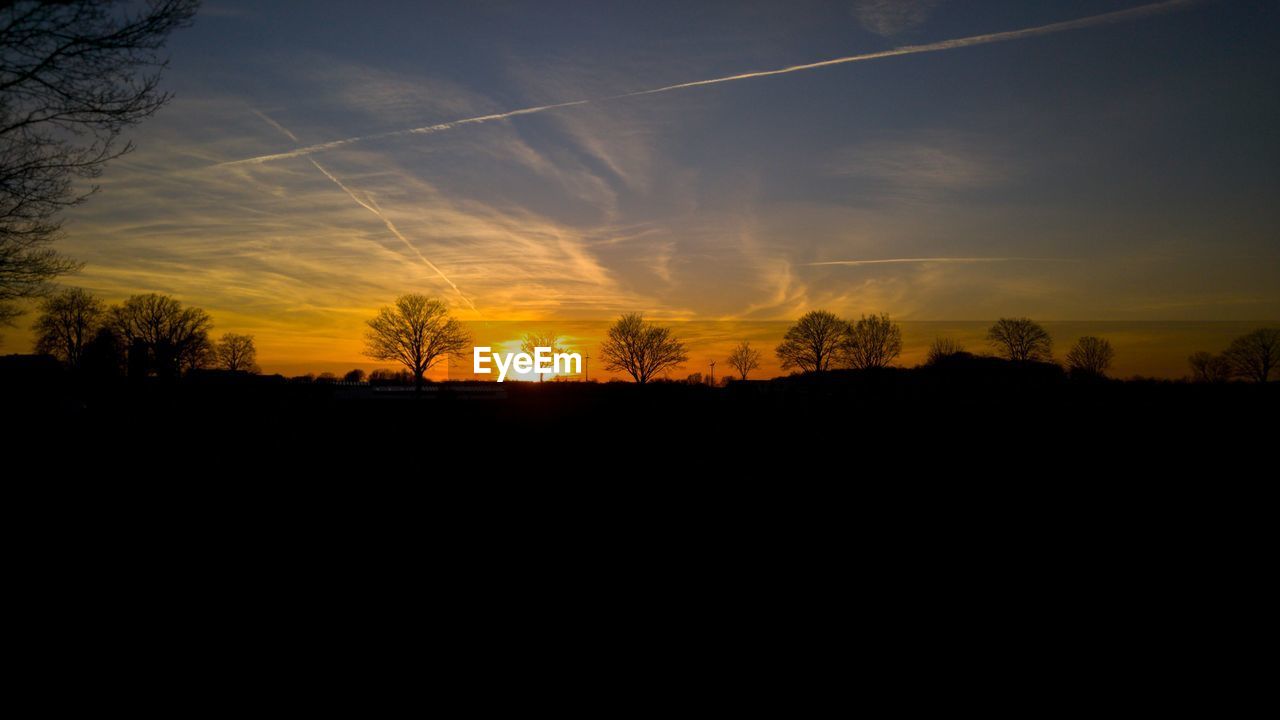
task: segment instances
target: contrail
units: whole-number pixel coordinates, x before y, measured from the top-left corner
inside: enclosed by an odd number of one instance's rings
[[[1002,42],[1133,20],[1195,4],[1203,0],[1168,0],[1128,9],[1035,27],[941,41],[923,45],[909,45],[888,50],[843,57],[771,70],[745,73],[729,76],[683,83],[630,93],[615,97],[628,97],[665,92],[680,89],[791,73],[849,63],[906,55],[933,52],[984,44]]]
[[[820,262],[804,263],[808,266],[856,266],[886,264],[925,263],[974,263],[997,262],[1070,262],[1070,260],[1061,258],[1027,257],[923,257],[921,258],[902,258],[830,261]]]
[[[463,119],[427,126],[349,138],[321,143],[295,149],[291,151],[220,163],[216,166],[228,166],[244,164],[255,164],[304,156],[333,149],[358,142],[417,134],[429,134],[451,129],[468,124],[476,124],[518,116],[589,103],[590,99],[521,109],[506,112]]]
[[[396,237],[428,267],[453,289],[456,294],[474,311],[479,312],[474,304],[451,279],[424,255],[407,238],[371,199],[367,202],[363,200],[350,188],[313,158],[307,158],[312,165],[340,188],[355,202],[378,217],[392,234]],[[254,109],[254,113],[294,141],[299,142],[298,138],[290,131],[262,112]]]
[[[904,46],[888,50],[842,57],[770,70],[750,72],[677,84],[590,100],[583,100],[525,108],[506,112],[456,120],[433,125],[348,138],[302,147],[290,151],[219,163],[215,166],[255,164],[309,155],[364,141],[417,134],[430,134],[470,124],[475,124],[558,109],[709,85],[799,72],[844,64],[915,54],[935,52],[978,45],[1010,41],[1092,27],[1131,21],[1197,4],[1204,0],[1166,0],[1143,6],[1034,27],[946,40],[928,44]]]

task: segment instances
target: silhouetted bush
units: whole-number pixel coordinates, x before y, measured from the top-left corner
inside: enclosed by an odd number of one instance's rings
[[[1192,373],[1192,381],[1200,383],[1224,383],[1230,380],[1233,373],[1232,364],[1229,359],[1222,355],[1216,355],[1202,351],[1193,354],[1187,359]]]
[[[1114,359],[1114,351],[1110,343],[1105,339],[1089,336],[1080,338],[1068,353],[1066,357],[1067,365],[1073,377],[1088,378],[1102,378]]]
[[[925,365],[933,365],[957,355],[966,354],[965,349],[960,343],[952,339],[943,337],[937,337],[932,342],[926,356]]]
[[[1280,364],[1280,329],[1264,328],[1252,332],[1233,341],[1223,355],[1230,362],[1232,370],[1235,375],[1255,382],[1266,383]]]

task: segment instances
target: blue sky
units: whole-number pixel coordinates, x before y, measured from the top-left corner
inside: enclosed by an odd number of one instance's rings
[[[212,311],[221,329],[255,332],[261,346],[298,357],[357,356],[361,322],[373,308],[408,290],[440,295],[465,319],[604,319],[632,309],[671,319],[786,319],[819,307],[850,315],[883,311],[901,319],[952,320],[1028,315],[1049,320],[1264,320],[1280,318],[1280,23],[1276,2],[1192,1],[1116,22],[1010,40],[619,98],[646,89],[1091,17],[1143,6],[1141,2],[664,2],[268,3],[207,2],[192,28],[174,35],[165,83],[176,100],[133,133],[138,150],[107,169],[98,196],[69,216],[64,250],[88,264],[73,282],[114,299],[138,291],[169,292]],[[223,164],[311,145],[580,100],[593,102],[425,133],[380,137],[279,161]]]

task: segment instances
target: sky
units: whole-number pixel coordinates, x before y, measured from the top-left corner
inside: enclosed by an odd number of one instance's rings
[[[176,97],[130,135],[138,149],[108,167],[92,200],[68,213],[60,249],[87,264],[65,281],[115,301],[137,292],[163,292],[210,311],[217,330],[254,333],[264,370],[287,372],[375,365],[360,354],[363,322],[405,291],[439,296],[463,321],[538,326],[607,320],[634,310],[663,321],[781,322],[818,308],[851,317],[884,312],[902,321],[982,321],[1013,315],[1052,321],[1268,322],[1280,312],[1280,3],[1234,0],[1192,2],[883,0],[832,2],[240,2],[213,0],[170,43],[165,85]],[[5,345],[30,343],[20,328]]]

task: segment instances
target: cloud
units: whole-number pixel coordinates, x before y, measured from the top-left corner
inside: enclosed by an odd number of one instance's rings
[[[854,14],[862,26],[869,31],[882,36],[891,36],[920,25],[928,18],[934,8],[939,4],[939,0],[860,0],[855,3]]]
[[[920,264],[925,263],[936,264],[955,263],[962,264],[1004,262],[1068,262],[1072,260],[1059,258],[1017,257],[920,257],[916,258],[860,259],[856,260],[839,260],[805,263],[809,266],[861,266],[891,264]]]
[[[852,191],[858,202],[927,204],[936,205],[957,194],[971,193],[1005,185],[1024,171],[1025,159],[994,145],[990,140],[933,132],[926,132],[907,137],[871,140],[832,152],[827,166],[830,176],[853,184]]]
[[[317,161],[313,158],[309,158],[310,163],[343,191],[355,202],[380,219],[390,233],[400,240],[409,251],[443,280],[472,311],[477,311],[476,306],[447,275],[421,252],[378,207],[376,201],[371,197],[362,198]],[[261,111],[254,108],[253,112],[274,128],[294,141],[298,142],[297,136]]]
[[[1129,9],[1039,26],[946,40],[922,45],[912,45],[881,51],[831,59],[770,70],[751,72],[675,84],[596,99],[586,99],[537,106],[477,116],[401,130],[358,136],[316,144],[284,152],[262,155],[220,163],[222,167],[278,161],[332,150],[352,144],[371,140],[437,133],[468,125],[478,124],[549,111],[581,106],[594,102],[605,102],[716,84],[788,74],[839,65],[913,54],[937,52],[985,44],[1016,40],[1109,24],[1132,21],[1195,4],[1202,0],[1166,0]]]

